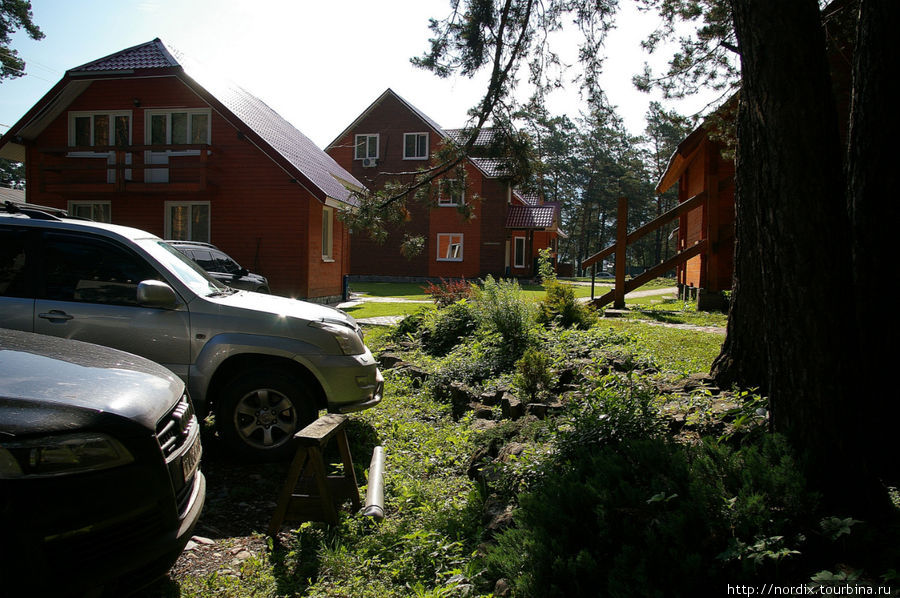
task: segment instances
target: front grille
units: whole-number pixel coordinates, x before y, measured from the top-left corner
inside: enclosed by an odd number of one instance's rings
[[[102,568],[103,564],[119,555],[139,550],[151,539],[159,537],[164,531],[160,508],[153,508],[122,521],[107,525],[73,537],[47,541],[45,547],[47,558],[54,566],[70,570],[88,570]]]
[[[188,441],[191,435],[191,426],[196,424],[193,407],[186,392],[171,412],[158,423],[157,430],[157,438],[161,449],[167,461]]]

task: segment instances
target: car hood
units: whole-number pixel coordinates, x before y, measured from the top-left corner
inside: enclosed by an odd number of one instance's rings
[[[311,321],[331,320],[343,322],[355,329],[359,327],[354,318],[342,311],[332,307],[280,296],[246,291],[240,291],[218,297],[207,297],[206,299],[220,306],[240,308]]]
[[[150,361],[131,354],[87,343],[28,333],[0,330],[0,401],[5,409],[39,409],[52,413],[56,406],[64,412],[74,409],[117,415],[137,422],[149,430],[155,430],[156,424],[184,393],[183,382],[168,370]],[[57,421],[34,421],[33,417],[20,418],[4,416],[0,420],[0,430],[14,434],[40,432],[44,426],[59,430]]]

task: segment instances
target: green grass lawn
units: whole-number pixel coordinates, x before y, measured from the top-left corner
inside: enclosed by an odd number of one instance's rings
[[[345,308],[342,310],[357,319],[386,316],[405,316],[419,311],[425,309],[434,309],[434,305],[430,303],[426,304],[416,303],[407,303],[399,302],[395,303],[373,302],[366,302],[357,306]]]
[[[425,284],[420,283],[359,282],[351,283],[351,290],[355,293],[363,294],[363,300],[366,296],[377,297],[395,297],[407,300],[430,300],[430,296],[424,293]],[[526,284],[521,286],[525,296],[536,299],[542,299],[545,293],[541,285]],[[590,286],[584,285],[574,285],[575,297],[590,297]],[[596,293],[597,297],[607,291],[605,286],[598,285]]]
[[[409,300],[430,300],[429,296],[425,294],[423,288],[425,283],[401,283],[379,282],[354,282],[350,284],[352,292],[374,297],[397,297]]]

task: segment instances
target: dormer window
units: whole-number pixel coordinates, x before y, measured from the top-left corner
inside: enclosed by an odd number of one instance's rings
[[[428,158],[428,133],[404,133],[404,151],[403,158],[409,160],[423,160]]]

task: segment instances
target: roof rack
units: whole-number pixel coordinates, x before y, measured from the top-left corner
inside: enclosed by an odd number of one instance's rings
[[[3,204],[7,213],[14,214],[20,214],[35,219],[61,221],[60,216],[65,215],[65,211],[53,208],[46,208],[42,206],[31,206],[23,207],[23,205],[7,200]]]

